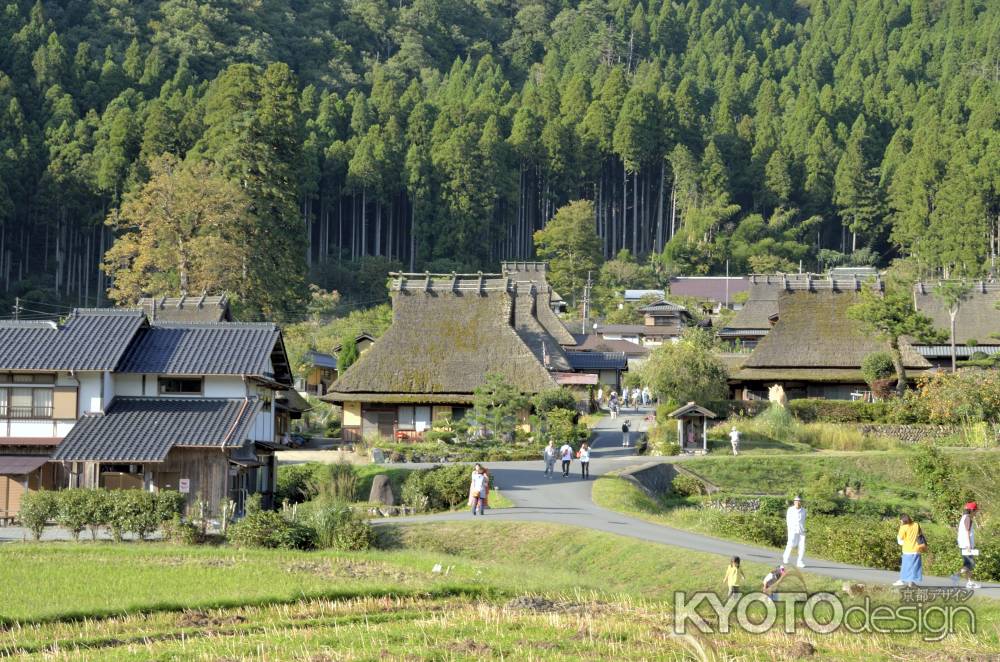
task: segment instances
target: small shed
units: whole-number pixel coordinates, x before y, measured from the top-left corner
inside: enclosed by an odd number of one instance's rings
[[[707,422],[709,418],[714,419],[718,416],[713,412],[692,402],[690,402],[669,414],[671,418],[678,419],[678,443],[683,452],[707,453]]]

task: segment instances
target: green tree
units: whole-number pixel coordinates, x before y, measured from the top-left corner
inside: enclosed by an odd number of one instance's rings
[[[517,426],[521,416],[529,406],[529,399],[513,385],[509,383],[503,375],[498,373],[487,373],[482,384],[474,390],[472,418],[478,425],[482,426],[487,434],[494,437],[509,439]]]
[[[583,291],[589,272],[596,272],[600,267],[602,258],[601,243],[594,229],[594,207],[592,201],[578,200],[560,208],[544,228],[535,232],[534,240],[538,256],[549,261],[549,279],[554,288],[570,297],[571,304],[575,308],[578,295]]]
[[[912,299],[906,292],[900,291],[883,293],[872,288],[864,288],[861,293],[859,302],[848,308],[847,313],[848,317],[856,321],[866,330],[888,343],[894,365],[897,381],[897,393],[901,395],[906,390],[907,378],[901,350],[901,339],[905,336],[927,341],[937,338],[938,334],[929,318],[915,310]]]
[[[725,366],[714,353],[714,339],[710,333],[699,329],[687,329],[678,342],[664,344],[653,350],[642,369],[641,378],[661,400],[674,403],[702,402],[725,399],[728,394],[728,374]]]
[[[956,340],[956,319],[962,305],[971,296],[972,288],[970,283],[959,281],[946,281],[938,284],[933,288],[933,293],[947,308],[949,315],[949,332],[952,373],[957,370]]]
[[[341,375],[358,359],[359,355],[355,336],[351,335],[342,340],[340,352],[337,357],[337,365],[338,371]]]

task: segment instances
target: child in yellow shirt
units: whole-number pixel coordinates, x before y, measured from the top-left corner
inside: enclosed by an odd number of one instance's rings
[[[741,560],[739,556],[734,556],[730,564],[727,568],[724,580],[729,590],[729,597],[739,594],[739,588],[741,581],[745,581],[744,575],[740,567]]]

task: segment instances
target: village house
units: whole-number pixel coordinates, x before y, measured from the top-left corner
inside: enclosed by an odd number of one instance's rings
[[[305,395],[320,396],[326,393],[337,378],[339,374],[338,358],[342,349],[342,344],[337,344],[330,354],[313,350],[307,351],[303,357],[304,367],[304,374],[296,380],[298,391]],[[370,333],[360,333],[355,338],[355,345],[359,355],[364,353],[374,343],[375,339]]]
[[[500,274],[393,274],[390,288],[393,306],[393,325],[338,380],[323,399],[343,406],[343,436],[348,442],[370,437],[393,438],[418,438],[437,421],[463,419],[473,402],[473,395],[487,373],[498,373],[525,394],[535,394],[577,379],[559,343],[547,332],[543,321],[549,295],[530,282],[517,282]]]
[[[979,281],[969,284],[969,291],[959,306],[955,318],[955,354],[959,361],[970,359],[974,356],[992,356],[1000,353],[1000,308],[1000,283]],[[913,349],[936,367],[950,367],[952,351],[950,341],[951,317],[948,306],[934,291],[935,284],[919,282],[913,288],[914,305],[917,310],[930,318],[935,327],[945,332],[947,338],[945,342],[928,344],[913,340]]]
[[[748,291],[750,285],[749,278],[745,276],[678,276],[670,279],[668,288],[670,295],[698,300],[707,311],[718,314],[724,308],[740,310],[742,305],[734,301],[734,297]]]
[[[800,398],[857,399],[865,396],[868,387],[861,373],[861,363],[871,353],[888,350],[888,345],[863,329],[861,324],[847,317],[847,309],[859,301],[858,292],[866,285],[854,280],[841,281],[819,280],[789,282],[788,287],[779,290],[775,302],[776,311],[769,318],[770,329],[744,361],[730,365],[730,385],[734,400],[766,399],[769,387],[780,384],[789,399]],[[906,343],[902,346],[904,366],[914,374],[931,368],[930,364]]]
[[[595,323],[592,332],[609,341],[628,341],[644,347],[655,347],[678,338],[694,320],[685,307],[660,299],[637,309],[643,317],[643,324],[617,324]]]
[[[292,379],[280,332],[274,324],[151,321],[142,310],[76,310],[63,322],[0,322],[0,369],[5,386],[0,389],[0,514],[15,512],[26,489],[74,487],[136,488],[149,490],[174,489],[186,493],[189,503],[201,498],[214,513],[225,499],[233,499],[240,511],[248,494],[261,493],[267,506],[273,497],[275,478],[274,448],[287,433],[290,418],[299,416],[306,403],[291,389]]]
[[[228,297],[224,295],[208,295],[204,294],[199,296],[159,297],[140,298],[137,306],[144,312],[150,321],[173,322],[232,322],[232,317]]]

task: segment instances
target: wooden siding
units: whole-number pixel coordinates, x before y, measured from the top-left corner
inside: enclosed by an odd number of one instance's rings
[[[228,470],[229,466],[227,455],[220,449],[174,448],[163,463],[148,466],[153,472],[153,485],[158,488],[170,489],[169,484],[184,478],[189,479],[189,492],[186,496],[187,505],[191,507],[199,498],[205,502],[209,511],[214,514],[218,514],[224,500],[228,498],[229,478]]]

